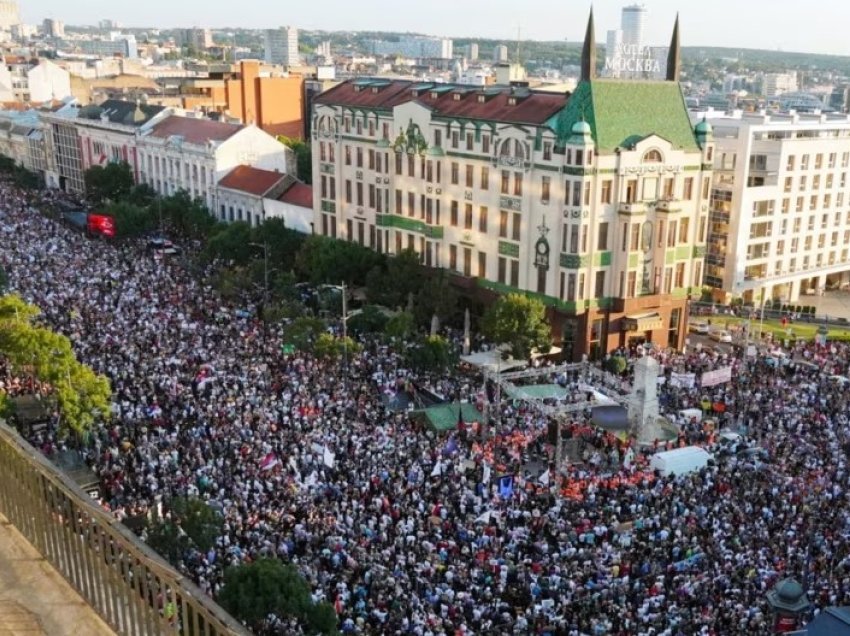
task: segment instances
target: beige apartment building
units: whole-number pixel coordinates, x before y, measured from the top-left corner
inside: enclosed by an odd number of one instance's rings
[[[582,80],[573,94],[542,93],[520,86],[486,88],[381,79],[358,79],[345,82],[317,97],[313,111],[314,223],[316,233],[357,242],[383,253],[395,254],[408,247],[417,251],[425,265],[453,272],[458,285],[485,298],[514,290],[538,297],[549,307],[555,341],[563,345],[569,358],[598,357],[617,347],[648,341],[663,347],[681,347],[686,329],[688,298],[701,290],[714,148],[710,133],[692,126],[674,73],[669,81],[596,80],[591,18]],[[673,68],[678,69],[678,39],[674,36]]]
[[[714,181],[705,282],[714,288],[719,299],[738,297],[757,305],[773,300],[797,304],[802,295],[819,293],[826,288],[850,286],[850,185],[850,118],[846,115],[810,115],[791,113],[734,113],[729,115],[710,112],[703,114],[713,127],[716,146]]]

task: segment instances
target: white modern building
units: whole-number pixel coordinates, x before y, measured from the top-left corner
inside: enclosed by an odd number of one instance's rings
[[[265,62],[272,64],[279,64],[285,66],[298,66],[300,62],[298,38],[298,31],[296,27],[290,26],[284,26],[276,29],[269,29],[265,31]]]
[[[637,4],[627,6],[622,8],[621,20],[622,42],[627,45],[643,46],[645,43],[644,32],[647,16],[647,10],[645,6]]]
[[[718,298],[741,297],[756,304],[775,299],[785,302],[797,302],[802,294],[817,293],[825,288],[850,285],[850,120],[847,116],[747,113],[737,111],[729,115],[710,112],[697,116],[698,126],[712,133],[716,147],[710,221],[706,259],[705,284],[716,289]]]
[[[764,75],[763,82],[763,90],[764,94],[768,99],[776,97],[785,93],[789,93],[796,92],[798,88],[797,77],[795,73],[770,73]]]
[[[7,31],[11,31],[12,27],[21,23],[20,17],[19,6],[17,0],[0,0],[0,30]]]
[[[377,40],[372,42],[370,52],[378,56],[397,56],[420,59],[425,58],[450,60],[453,56],[453,43],[451,39],[416,36],[404,36],[395,41],[389,41]]]
[[[163,195],[171,195],[183,189],[194,198],[201,199],[210,211],[219,209],[217,191],[219,181],[234,168],[242,164],[286,174],[291,167],[291,152],[273,137],[256,127],[219,122],[206,119],[172,115],[141,131],[136,140],[140,168],[139,179]]]
[[[498,45],[494,47],[493,56],[493,61],[496,63],[506,63],[508,60],[508,47],[505,45]]]
[[[119,56],[125,58],[138,58],[138,47],[134,34],[128,34],[113,32],[107,38],[91,37],[61,40],[58,49],[65,52],[78,52],[85,55],[93,55],[101,57],[108,57]]]
[[[60,20],[49,18],[43,20],[42,31],[46,38],[60,38],[65,37],[65,30],[64,23]]]

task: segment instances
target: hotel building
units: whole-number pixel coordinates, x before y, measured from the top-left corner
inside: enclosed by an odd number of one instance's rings
[[[705,283],[715,288],[719,300],[738,296],[757,305],[774,299],[787,303],[797,303],[801,295],[817,293],[824,288],[850,285],[850,184],[850,118],[845,115],[762,114],[734,112],[731,116],[708,112],[699,126],[712,129],[716,148]]]
[[[644,341],[680,348],[685,336],[687,298],[701,290],[714,143],[692,125],[677,81],[679,64],[678,24],[674,32],[666,81],[634,81],[597,78],[592,14],[584,47],[581,81],[573,94],[542,93],[520,86],[487,88],[378,79],[348,80],[315,99],[312,126],[315,232],[393,254],[410,247],[418,252],[425,265],[452,271],[459,286],[484,297],[516,290],[541,299],[549,308],[555,342],[563,344],[568,358],[599,357],[617,347]]]

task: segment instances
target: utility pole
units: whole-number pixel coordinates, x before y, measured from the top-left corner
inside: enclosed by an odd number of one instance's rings
[[[348,363],[347,340],[348,340],[347,323],[348,316],[347,311],[347,298],[345,281],[343,281],[341,285],[342,299],[342,312],[343,334],[344,367],[343,373],[344,385],[347,390],[348,382]]]

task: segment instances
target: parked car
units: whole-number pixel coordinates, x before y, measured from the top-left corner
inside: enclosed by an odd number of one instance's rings
[[[710,329],[709,325],[705,322],[699,321],[689,322],[689,332],[697,334],[702,334],[704,335],[709,333]]]
[[[152,254],[171,255],[179,254],[180,250],[179,247],[175,246],[172,241],[158,236],[156,236],[148,239],[146,247],[147,251]]]
[[[725,330],[715,330],[710,333],[709,337],[713,340],[720,343],[732,343],[732,334]]]

